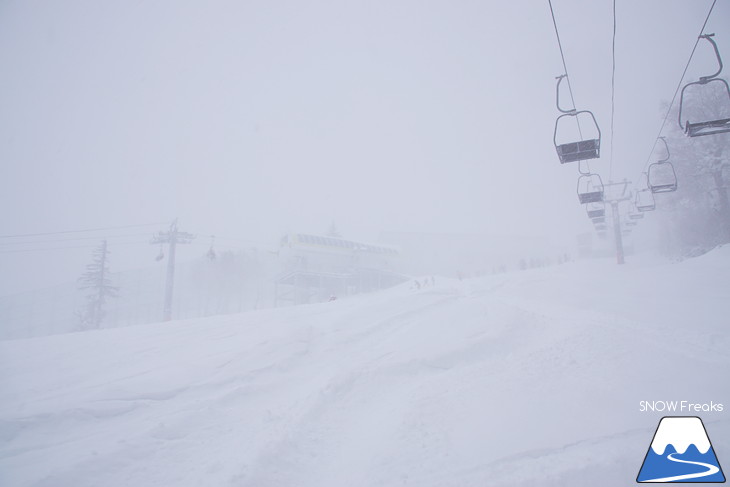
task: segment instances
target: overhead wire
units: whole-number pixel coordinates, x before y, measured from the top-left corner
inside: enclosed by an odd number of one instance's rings
[[[689,57],[676,88],[673,96],[661,125],[658,133],[653,143],[647,158],[636,180],[638,182],[640,177],[646,171],[659,139],[661,137],[662,133],[677,97],[697,47],[717,1],[718,0],[713,0],[709,10],[701,28]]]
[[[0,250],[0,254],[19,253],[24,253],[41,252],[61,250],[82,249],[98,248],[98,245],[80,245],[76,246],[51,247],[39,248],[15,249],[4,249]],[[149,244],[149,241],[134,241],[130,242],[118,242],[114,243],[114,246],[125,245],[134,245]]]
[[[54,239],[34,240],[8,241],[0,242],[0,247],[5,246],[28,245],[62,242],[68,242],[86,240],[110,240],[118,238],[135,237],[149,235],[145,233],[134,233],[132,234],[109,235],[88,237],[78,237]]]
[[[109,230],[132,228],[155,226],[170,223],[168,222],[155,222],[157,223],[152,223],[128,225],[92,228],[77,230],[69,230],[49,232],[30,233],[22,234],[0,235],[0,238],[10,238],[29,237],[44,236],[68,234],[82,233],[86,233]]]
[[[141,241],[119,241],[115,239],[146,236],[146,233],[127,233],[107,236],[88,236],[34,240],[16,240],[0,241],[0,254],[38,252],[73,249],[94,248],[99,245],[93,244],[81,244],[82,241],[97,240],[109,240],[110,246],[138,244],[149,244],[149,240]],[[221,247],[242,250],[257,246],[266,249],[270,249],[272,244],[254,240],[215,236],[219,240],[225,240],[240,243],[235,245],[216,244]],[[98,229],[89,229],[58,232],[43,232],[43,235],[57,235],[100,230]],[[44,244],[56,244],[66,242],[79,242],[79,245],[68,245],[43,247]],[[125,225],[124,227],[156,226],[160,224]],[[209,242],[190,242],[194,245],[209,245]],[[26,234],[25,235],[5,236],[9,238],[42,234]],[[105,227],[105,229],[114,229],[123,227]]]

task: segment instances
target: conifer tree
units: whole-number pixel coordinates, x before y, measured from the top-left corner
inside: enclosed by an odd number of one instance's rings
[[[108,257],[109,253],[106,239],[92,252],[92,262],[86,266],[86,271],[78,280],[80,290],[88,290],[87,301],[85,308],[79,314],[82,329],[100,328],[105,314],[104,307],[108,298],[117,296],[118,288],[112,285],[110,275]]]

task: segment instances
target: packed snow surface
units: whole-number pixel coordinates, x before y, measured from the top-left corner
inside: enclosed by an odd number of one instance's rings
[[[720,462],[730,463],[730,331],[730,247],[726,246],[703,256],[678,263],[644,262],[637,256],[623,267],[605,259],[459,281],[436,277],[435,285],[416,289],[408,283],[386,291],[323,303],[210,318],[0,342],[0,486],[144,487],[148,486],[413,486],[632,485],[663,413],[639,411],[639,401],[681,400],[725,404],[725,411],[701,413]]]

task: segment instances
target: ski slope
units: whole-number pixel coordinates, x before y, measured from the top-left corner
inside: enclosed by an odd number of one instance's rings
[[[638,412],[641,399],[725,403],[725,413],[702,413],[720,462],[730,463],[730,350],[730,247],[726,246],[700,257],[679,263],[641,262],[639,256],[622,268],[609,261],[576,262],[560,266],[459,281],[437,278],[435,286],[414,290],[408,283],[386,291],[324,303],[201,319],[0,342],[0,486],[301,486],[459,486],[626,485],[633,483],[662,412]]]

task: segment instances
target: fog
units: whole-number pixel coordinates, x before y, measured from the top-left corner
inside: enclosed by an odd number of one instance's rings
[[[203,255],[213,234],[220,245],[274,249],[285,232],[324,233],[333,220],[344,237],[375,242],[383,232],[420,232],[535,237],[570,246],[578,233],[594,231],[575,195],[576,167],[559,164],[552,141],[555,107],[555,76],[564,73],[547,2],[134,2],[7,2],[0,4],[0,162],[0,233],[5,236],[154,223],[160,226],[61,236],[98,238],[129,234],[112,251],[114,271],[151,266],[157,249],[148,240],[178,217],[181,229],[198,235],[197,244],[180,249],[179,259]],[[577,107],[594,111],[603,134],[603,157],[590,165],[605,178],[637,180],[711,2],[667,1],[619,2],[617,9],[615,131],[611,141],[611,4],[560,0],[554,6]],[[95,240],[38,244],[39,237],[4,240],[0,258],[0,295],[76,280],[85,267]],[[730,53],[730,3],[719,2],[704,32],[714,32],[721,52]],[[711,73],[715,65],[709,46],[700,45],[685,79]]]
[[[712,44],[697,35],[714,33],[719,51],[730,60],[730,0],[347,1],[314,0],[0,1],[0,484],[18,486],[396,486],[608,486],[695,479],[724,482],[730,453],[728,319],[730,315],[730,90],[721,93],[728,75],[687,89],[683,114],[695,124],[688,137],[678,125],[678,89],[717,70]],[[567,71],[560,106],[588,111],[581,127],[568,120],[556,143],[556,79]],[[600,158],[586,158],[597,151],[589,113],[600,128]]]

